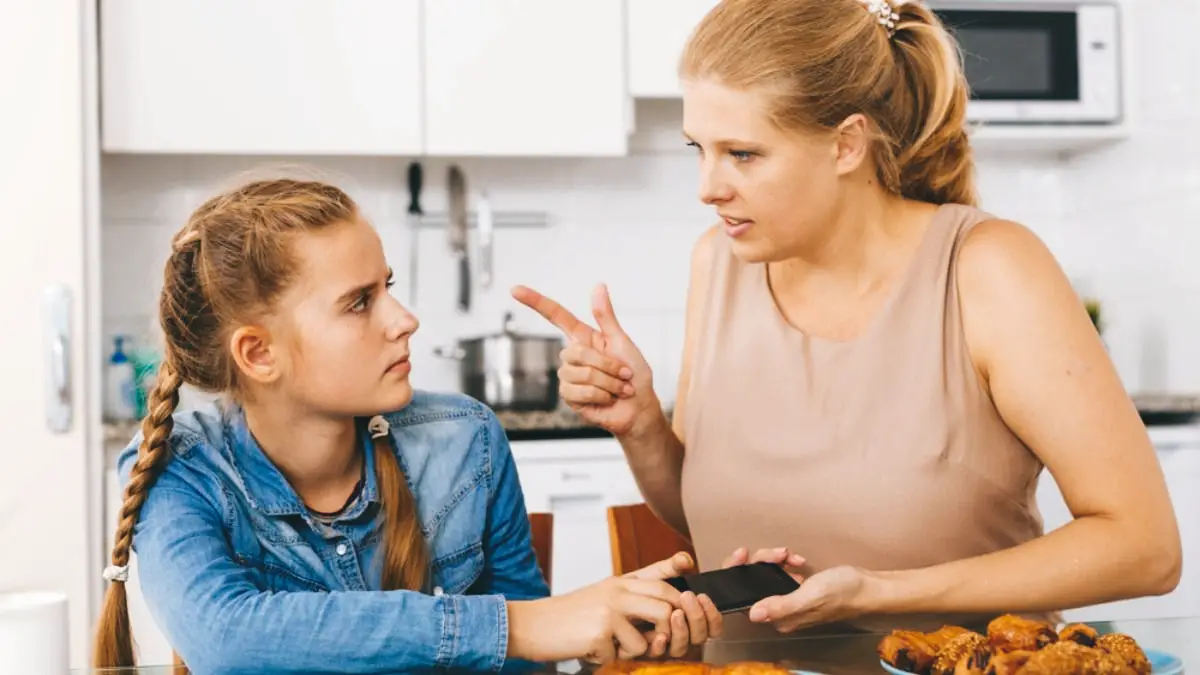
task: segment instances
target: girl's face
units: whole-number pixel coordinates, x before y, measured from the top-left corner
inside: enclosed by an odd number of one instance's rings
[[[365,416],[399,409],[410,403],[413,393],[409,377],[410,338],[420,322],[389,293],[391,275],[377,231],[358,219],[294,237],[291,244],[299,266],[296,280],[282,296],[264,326],[270,338],[263,340],[258,361],[270,364],[271,376],[257,379],[301,409],[333,416]],[[253,365],[254,358],[244,360]]]

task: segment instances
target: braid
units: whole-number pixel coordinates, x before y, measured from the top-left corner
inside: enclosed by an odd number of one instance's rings
[[[143,438],[125,492],[111,556],[111,566],[105,575],[111,582],[106,593],[94,650],[94,665],[99,668],[131,667],[135,665],[125,585],[127,578],[135,525],[150,488],[169,460],[169,440],[173,426],[173,414],[178,403],[182,380],[168,357],[160,368],[157,384],[150,396],[150,412],[142,423]]]

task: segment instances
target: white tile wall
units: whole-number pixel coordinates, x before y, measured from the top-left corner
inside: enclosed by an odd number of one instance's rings
[[[1025,223],[1041,235],[1082,290],[1105,302],[1110,350],[1130,389],[1200,389],[1200,242],[1200,79],[1183,68],[1200,62],[1200,42],[1194,38],[1200,7],[1196,0],[1156,0],[1151,11],[1144,2],[1132,16],[1138,64],[1137,128],[1135,139],[1106,151],[1071,160],[980,157],[979,170],[985,209]],[[530,284],[586,315],[593,284],[607,281],[620,319],[655,366],[658,383],[669,397],[677,374],[689,253],[693,241],[712,220],[711,213],[696,200],[695,158],[678,139],[678,102],[640,102],[633,157],[601,160],[471,159],[460,161],[470,188],[487,187],[496,210],[543,210],[552,218],[549,229],[499,230],[496,236],[495,285],[490,291],[475,291],[475,308],[465,317],[454,310],[454,275],[442,230],[421,233],[418,313],[424,323],[415,341],[414,381],[423,388],[456,387],[455,368],[429,354],[433,346],[497,328],[504,310],[514,309],[520,328],[549,329],[507,296],[512,283]],[[104,316],[107,330],[136,331],[150,324],[168,240],[193,206],[236,173],[269,162],[272,158],[107,156],[103,161]],[[407,260],[405,159],[353,158],[304,158],[351,190],[380,230],[397,275],[397,296],[407,298]],[[425,209],[444,211],[445,160],[426,161]]]

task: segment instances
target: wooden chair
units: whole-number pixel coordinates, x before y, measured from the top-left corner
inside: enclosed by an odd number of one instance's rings
[[[668,558],[681,551],[686,552],[696,561],[696,555],[691,542],[682,536],[655,515],[645,503],[615,506],[607,509],[613,573],[619,576]]]
[[[553,513],[529,513],[532,540],[538,564],[549,587],[551,583],[553,528]],[[190,672],[177,653],[173,652],[173,675],[186,675]]]
[[[554,517],[552,513],[530,513],[529,517],[532,534],[532,541],[538,564],[542,572],[547,585],[551,586],[552,568],[553,528]]]

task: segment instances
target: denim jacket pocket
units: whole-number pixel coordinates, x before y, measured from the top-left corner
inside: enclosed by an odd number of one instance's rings
[[[485,561],[482,543],[478,541],[464,548],[435,560],[432,565],[433,576],[446,594],[463,594],[483,574]]]

